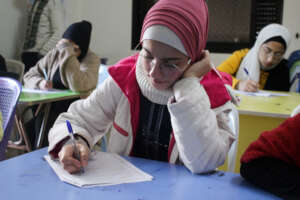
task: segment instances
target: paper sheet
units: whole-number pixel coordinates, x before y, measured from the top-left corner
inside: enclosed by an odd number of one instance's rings
[[[272,92],[263,91],[259,90],[258,92],[248,92],[236,90],[234,90],[235,93],[240,94],[251,96],[269,97],[280,96],[289,96],[289,94],[280,93]]]
[[[146,181],[150,181],[154,178],[150,175],[137,168],[129,162],[118,155],[110,153],[102,152],[97,152],[90,160],[87,167],[85,168],[85,172],[81,174],[70,174],[64,170],[61,164],[56,160],[52,160],[49,155],[44,156],[44,157],[60,179],[60,180],[74,185],[80,187],[87,187],[98,186],[113,185],[127,183],[139,182]]]
[[[22,88],[22,92],[27,93],[38,93],[42,94],[53,93],[60,93],[68,91],[66,90],[52,89],[48,90],[32,89],[26,88]]]

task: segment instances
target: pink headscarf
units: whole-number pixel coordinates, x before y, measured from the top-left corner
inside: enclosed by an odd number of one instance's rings
[[[185,49],[190,57],[192,62],[200,60],[202,51],[206,45],[208,30],[208,11],[207,6],[204,0],[159,0],[148,12],[144,20],[144,21],[141,33],[141,40],[146,29],[153,25],[162,25],[167,27],[175,33],[179,38],[183,44]]]

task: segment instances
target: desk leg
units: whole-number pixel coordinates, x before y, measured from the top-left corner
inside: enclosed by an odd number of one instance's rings
[[[45,106],[45,110],[42,122],[39,133],[38,138],[36,144],[36,149],[38,149],[42,147],[42,142],[44,141],[45,135],[45,130],[47,123],[50,111],[51,105],[51,103],[47,103]]]
[[[31,146],[26,132],[22,121],[23,115],[26,111],[26,108],[21,115],[19,112],[19,109],[16,109],[16,113],[14,119],[15,117],[15,123],[17,127],[19,137],[20,137],[18,141],[8,141],[8,148],[16,149],[25,151],[30,152],[31,150]],[[24,142],[25,144],[22,143]]]

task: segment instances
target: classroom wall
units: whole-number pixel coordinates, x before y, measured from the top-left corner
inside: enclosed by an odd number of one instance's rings
[[[15,58],[20,48],[20,44],[22,40],[25,30],[24,14],[23,10],[26,9],[26,4],[25,0],[0,0],[1,4],[0,5],[0,54],[1,54],[6,57],[11,58]]]
[[[93,25],[92,42],[91,47],[99,56],[108,58],[108,64],[113,64],[120,59],[133,53],[130,48],[131,46],[131,30],[132,8],[132,0],[89,0],[85,1],[81,0],[64,0],[65,10],[65,25],[67,26],[73,22],[85,19],[91,21]],[[1,4],[0,9],[0,25],[1,23],[0,51],[5,57],[12,58],[18,58],[22,41],[24,36],[26,21],[25,13],[26,5],[26,0],[0,0]],[[284,3],[283,24],[291,31],[293,37],[291,46],[288,50],[286,55],[289,55],[293,51],[300,48],[300,40],[295,38],[296,31],[300,33],[300,13],[298,10],[300,6],[300,0],[286,0]],[[231,54],[219,54],[213,53],[211,56],[213,61],[217,66],[219,64]]]

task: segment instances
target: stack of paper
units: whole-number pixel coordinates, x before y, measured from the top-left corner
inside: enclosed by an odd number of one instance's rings
[[[89,161],[84,173],[80,174],[70,174],[64,170],[61,164],[56,160],[52,160],[49,155],[44,156],[57,175],[62,181],[81,187],[101,186],[108,185],[113,185],[125,183],[129,183],[146,181],[150,181],[154,178],[150,175],[137,168],[129,162],[122,158],[116,154],[101,152],[97,152]]]
[[[43,90],[39,89],[38,89],[22,88],[22,92],[25,93],[38,93],[42,94],[55,93],[60,93],[68,91],[69,90],[54,89]]]

